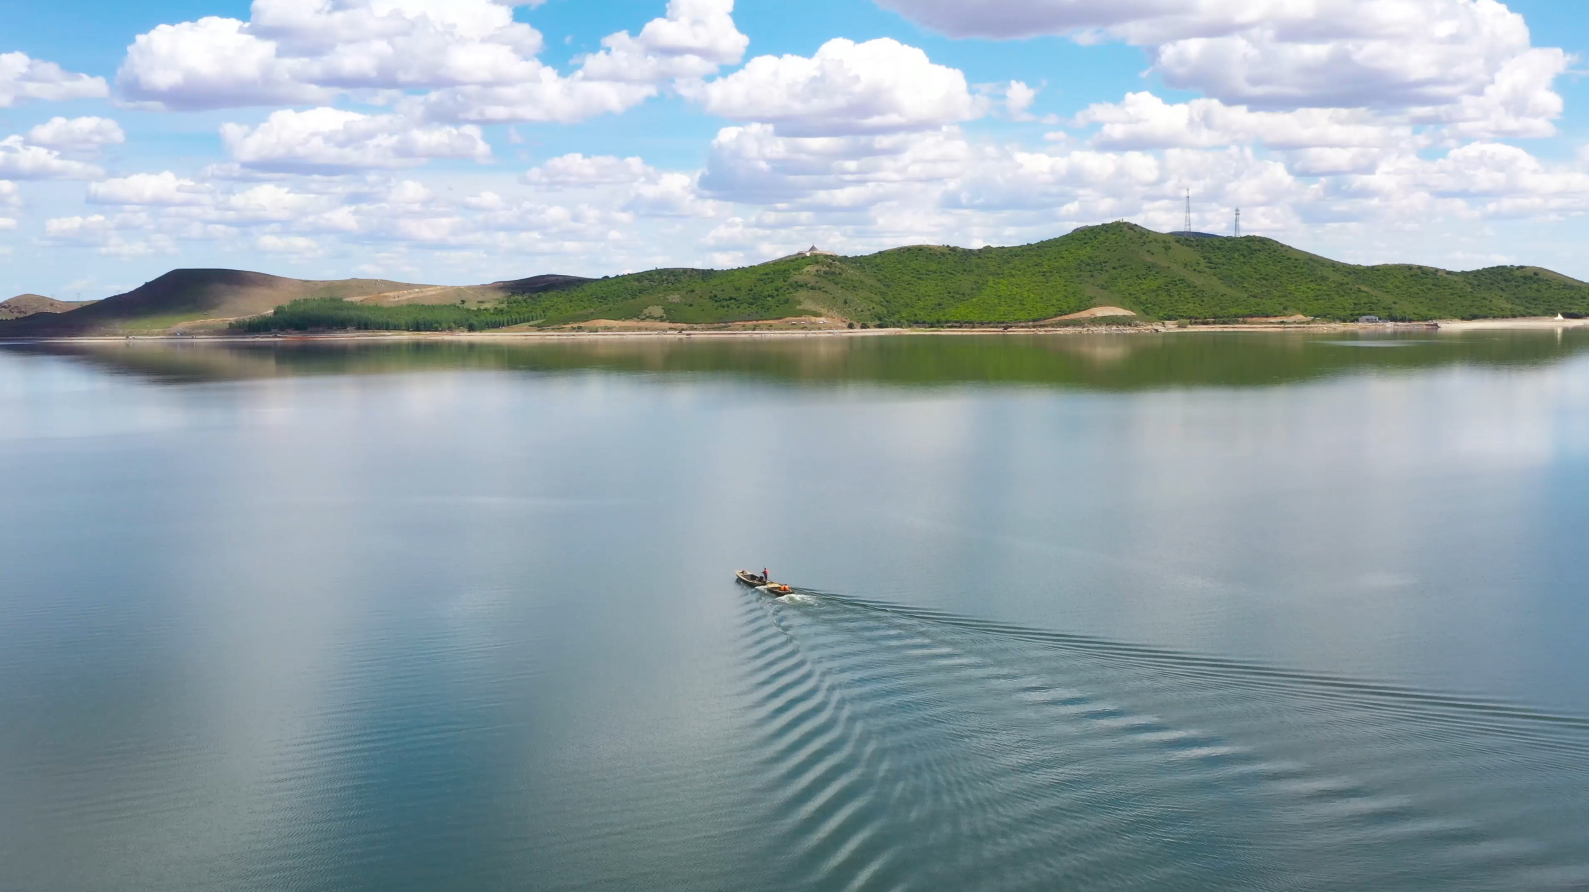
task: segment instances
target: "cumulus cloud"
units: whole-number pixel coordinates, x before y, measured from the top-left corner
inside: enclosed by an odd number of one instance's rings
[[[660,217],[715,217],[720,211],[718,203],[702,196],[698,187],[698,177],[682,173],[665,173],[656,177],[654,181],[636,184],[631,191],[629,199],[623,206],[624,210],[643,216]]]
[[[255,241],[255,246],[258,250],[268,253],[304,256],[315,256],[324,253],[315,239],[303,236],[265,234]]]
[[[658,94],[658,87],[652,84],[587,80],[581,72],[565,78],[549,67],[544,67],[533,77],[508,86],[467,86],[433,91],[414,104],[422,115],[433,119],[482,123],[538,122],[573,123],[599,115],[621,113]]]
[[[504,209],[507,205],[506,200],[499,194],[488,190],[469,197],[464,200],[464,205],[471,210],[484,211],[494,211]]]
[[[1485,133],[1525,135],[1545,132],[1560,106],[1550,84],[1566,67],[1566,56],[1558,50],[1533,50],[1525,20],[1496,0],[1339,0],[1323,3],[1270,0],[1151,0],[1105,4],[1056,0],[878,0],[882,4],[950,35],[1010,38],[1044,34],[1067,35],[1083,41],[1118,39],[1147,49],[1154,69],[1172,87],[1194,90],[1229,104],[1265,109],[1341,107],[1420,112],[1427,117],[1468,124]]]
[[[109,94],[105,79],[66,71],[57,64],[31,58],[22,52],[0,53],[0,108],[7,108],[26,100],[61,101],[75,99],[103,98]]]
[[[323,106],[305,111],[282,110],[272,113],[264,123],[254,127],[229,122],[221,127],[222,142],[234,160],[245,168],[268,171],[330,173],[371,168],[396,168],[417,165],[434,158],[472,158],[480,162],[489,159],[492,151],[477,126],[420,125],[400,115],[368,115]]]
[[[1329,147],[1381,147],[1408,141],[1413,136],[1410,125],[1392,123],[1362,109],[1301,109],[1289,112],[1254,111],[1244,106],[1229,106],[1215,99],[1199,99],[1173,105],[1148,92],[1129,93],[1121,103],[1096,103],[1081,112],[1075,120],[1079,125],[1102,125],[1093,141],[1099,147],[1135,149],[1175,147],[1211,147],[1259,141],[1273,148],[1294,149]]]
[[[697,174],[658,171],[638,157],[592,156],[574,153],[551,159],[529,171],[521,178],[525,183],[547,192],[577,189],[606,189],[624,211],[642,216],[665,217],[711,217],[719,211],[718,203],[701,195]],[[486,193],[496,202],[502,201],[493,193]]]
[[[1016,120],[1032,120],[1029,110],[1038,95],[1038,90],[1021,81],[1011,81],[1005,90],[1004,102],[1007,113]]]
[[[73,118],[55,117],[45,123],[31,128],[26,135],[27,143],[72,154],[85,155],[95,155],[108,146],[123,144],[126,138],[121,126],[114,120],[93,116]]]
[[[304,192],[276,183],[265,183],[227,196],[217,202],[217,218],[226,222],[242,225],[275,222],[312,221],[317,215],[331,210],[342,202],[339,196]]]
[[[86,198],[90,203],[129,206],[188,206],[208,204],[212,199],[212,189],[189,179],[180,178],[170,171],[155,174],[141,173],[121,178],[115,178],[89,184]]]
[[[975,118],[986,112],[986,102],[972,94],[961,71],[932,63],[924,51],[885,37],[859,44],[843,38],[828,41],[810,58],[792,55],[756,57],[734,74],[686,89],[686,94],[698,99],[707,112],[727,118],[773,125],[780,134],[794,136],[827,136],[924,130]]]
[[[98,254],[125,259],[145,256],[157,253],[175,253],[174,238],[164,233],[149,231],[153,221],[141,214],[131,213],[108,217],[100,214],[54,218],[45,221],[44,244],[93,248]]]
[[[653,170],[639,157],[619,158],[615,156],[586,156],[581,153],[572,153],[551,159],[541,165],[526,172],[521,178],[524,183],[535,186],[563,188],[635,183],[650,177]]]
[[[94,238],[96,233],[108,232],[112,227],[110,221],[103,215],[96,214],[88,217],[78,216],[48,219],[45,224],[46,234],[52,237],[71,239]]]
[[[650,21],[636,37],[624,31],[602,39],[603,50],[584,59],[581,70],[584,76],[596,80],[649,83],[682,78],[700,78],[716,73],[721,66],[735,64],[741,61],[750,39],[739,31],[732,20],[733,0],[670,0],[665,17]]]
[[[580,69],[566,76],[535,58],[544,41],[531,26],[513,20],[512,2],[488,0],[255,0],[250,21],[216,17],[160,26],[136,38],[118,74],[118,86],[127,98],[162,108],[191,110],[263,105],[328,105],[338,94],[425,91],[408,103],[431,118],[465,122],[576,121],[600,114],[624,111],[658,92],[658,84],[670,79],[703,77],[740,58],[748,40],[733,27],[731,0],[672,0],[665,16],[646,24],[637,36],[622,31],[603,40],[605,49],[582,60]]]
[[[958,129],[951,127],[928,132],[827,137],[783,137],[769,124],[753,124],[722,129],[713,141],[706,171],[700,182],[706,193],[723,200],[757,204],[776,204],[809,200],[830,206],[849,205],[875,199],[899,184],[939,181],[959,175],[971,161],[972,149]]]
[[[534,76],[542,66],[526,56],[541,49],[541,36],[530,27],[513,21],[511,6],[483,0],[453,0],[444,4],[425,0],[359,0],[335,4],[326,0],[255,0],[250,22],[211,16],[191,22],[162,25],[136,38],[119,72],[118,85],[126,97],[172,109],[204,109],[257,105],[322,103],[345,90],[423,88],[478,83],[508,83]]]
[[[103,171],[98,166],[64,158],[59,151],[27,143],[24,137],[15,135],[0,140],[0,176],[12,179],[88,179],[102,175]]]
[[[1582,212],[1589,209],[1589,173],[1567,167],[1552,168],[1521,148],[1505,144],[1484,142],[1457,147],[1441,158],[1427,159],[1413,155],[1401,156],[1382,165],[1371,174],[1343,178],[1336,191],[1343,197],[1373,200],[1380,203],[1405,200],[1410,196],[1432,199],[1473,199],[1476,212],[1491,216],[1516,216],[1526,213]]]

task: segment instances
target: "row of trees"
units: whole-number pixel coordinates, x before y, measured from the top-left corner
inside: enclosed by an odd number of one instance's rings
[[[337,299],[302,299],[277,308],[272,313],[242,321],[236,326],[241,330],[254,333],[278,331],[329,331],[352,330],[385,331],[476,331],[502,328],[539,321],[541,315],[533,309],[520,306],[474,309],[453,305],[410,305],[384,306],[355,303]]]

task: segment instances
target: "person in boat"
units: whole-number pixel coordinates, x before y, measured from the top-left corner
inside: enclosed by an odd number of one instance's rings
[[[761,581],[764,585],[770,582],[770,573],[768,569],[764,567],[763,573],[761,576]]]

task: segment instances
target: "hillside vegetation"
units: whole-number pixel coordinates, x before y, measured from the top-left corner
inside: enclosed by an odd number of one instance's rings
[[[551,294],[509,298],[511,303],[533,308],[546,325],[590,320],[651,318],[687,323],[772,319],[808,313],[876,324],[1010,323],[1046,320],[1100,306],[1121,306],[1149,319],[1229,319],[1299,315],[1344,321],[1366,315],[1405,320],[1531,316],[1589,312],[1589,285],[1543,269],[1504,266],[1461,274],[1412,265],[1352,266],[1302,252],[1267,238],[1188,238],[1156,233],[1131,224],[1117,223],[1077,230],[1067,236],[1027,246],[1004,248],[907,247],[860,257],[798,256],[759,266],[726,271],[662,270],[602,280]]]
[[[509,296],[499,309],[516,318],[534,318],[542,326],[569,325],[598,319],[625,320],[647,319],[683,324],[723,323],[813,315],[874,325],[933,325],[967,323],[1021,323],[1047,320],[1101,306],[1122,306],[1149,320],[1214,320],[1301,315],[1329,320],[1354,320],[1366,314],[1397,320],[1507,317],[1589,313],[1589,285],[1549,271],[1527,267],[1500,267],[1464,273],[1408,265],[1354,266],[1311,255],[1266,238],[1195,238],[1164,235],[1124,222],[1080,229],[1066,236],[1028,246],[1000,248],[907,247],[859,257],[800,255],[753,267],[722,271],[667,269],[592,281],[541,294]]]
[[[1228,320],[1299,315],[1330,320],[1351,320],[1363,315],[1402,320],[1589,314],[1589,285],[1545,269],[1510,266],[1460,273],[1409,265],[1361,266],[1339,263],[1261,237],[1197,238],[1156,233],[1124,222],[1079,229],[1063,237],[1026,246],[999,248],[907,247],[859,257],[805,254],[734,270],[663,269],[596,280],[547,275],[469,287],[422,286],[375,280],[307,281],[229,270],[177,270],[130,292],[66,313],[0,323],[0,337],[168,330],[230,324],[245,331],[381,329],[396,330],[474,330],[515,326],[568,326],[599,320],[644,320],[672,324],[718,324],[813,316],[872,326],[1032,323],[1104,306],[1124,307],[1146,320]]]

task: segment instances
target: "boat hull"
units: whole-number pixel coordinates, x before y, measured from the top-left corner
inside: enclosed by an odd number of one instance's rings
[[[744,585],[764,591],[776,597],[781,597],[792,593],[792,588],[787,585],[770,582],[764,577],[743,570],[736,573],[736,581]]]

